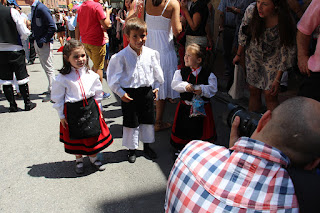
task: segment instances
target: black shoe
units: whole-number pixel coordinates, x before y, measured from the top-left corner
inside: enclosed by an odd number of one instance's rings
[[[25,104],[25,111],[29,111],[33,109],[38,105],[35,103],[30,102],[29,104]]]
[[[51,93],[48,91],[43,92],[41,95],[47,95]]]
[[[34,64],[34,61],[31,61],[27,62],[27,65],[31,65]]]
[[[145,155],[151,159],[155,159],[157,158],[157,154],[150,148],[149,144],[144,144],[144,151]]]
[[[9,112],[17,112],[18,110],[18,109],[17,105],[10,105],[9,110]]]
[[[78,174],[83,174],[84,173],[84,169],[83,162],[77,162],[75,168],[75,172]],[[82,164],[82,166],[78,166],[81,164]]]
[[[105,169],[105,165],[104,167],[101,161],[97,159],[93,164],[91,161],[91,164],[96,170],[100,171],[104,171]]]
[[[128,153],[128,160],[130,163],[134,163],[136,160],[136,155],[135,150],[129,150]]]
[[[51,96],[52,95],[48,94],[42,99],[42,102],[49,102],[51,100]]]

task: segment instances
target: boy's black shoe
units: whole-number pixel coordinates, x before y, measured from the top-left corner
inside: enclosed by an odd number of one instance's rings
[[[151,159],[155,159],[157,158],[157,154],[151,149],[148,143],[144,143],[144,152],[147,157]]]
[[[31,103],[25,104],[25,111],[29,111],[33,109],[38,105],[35,103],[29,102]]]
[[[134,163],[136,160],[136,155],[135,150],[128,150],[128,160],[130,163]]]

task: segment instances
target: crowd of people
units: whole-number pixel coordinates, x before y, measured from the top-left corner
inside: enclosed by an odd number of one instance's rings
[[[128,149],[128,162],[135,163],[139,141],[143,141],[143,152],[148,159],[157,159],[156,151],[150,147],[155,141],[155,132],[172,128],[170,141],[177,159],[168,179],[165,207],[166,212],[297,212],[315,207],[315,203],[303,200],[299,190],[300,183],[294,182],[292,168],[314,175],[320,160],[320,109],[319,44],[316,40],[320,24],[320,4],[319,0],[307,1],[285,0],[221,0],[219,6],[218,35],[222,34],[225,74],[229,79],[227,87],[230,88],[234,80],[235,63],[244,69],[250,94],[249,101],[249,111],[262,112],[261,94],[264,95],[267,110],[260,120],[256,130],[250,138],[238,136],[237,129],[240,123],[239,117],[235,117],[231,131],[229,148],[214,145],[217,134],[210,100],[218,91],[217,79],[212,68],[212,50],[216,48],[213,40],[214,9],[211,2],[206,0],[153,0],[149,1],[125,0],[123,8],[118,10],[96,0],[87,0],[66,15],[55,8],[53,15],[48,8],[38,0],[30,0],[31,11],[30,16],[22,15],[19,5],[8,8],[6,0],[1,0],[0,11],[1,22],[0,41],[0,81],[11,112],[18,112],[14,91],[14,79],[25,104],[25,112],[34,109],[37,105],[30,101],[28,84],[29,78],[26,65],[34,63],[36,53],[49,82],[43,102],[51,101],[60,118],[60,141],[64,144],[65,152],[75,155],[76,161],[75,170],[77,174],[85,173],[83,156],[87,154],[93,167],[102,172],[106,167],[96,155],[112,144],[113,139],[102,113],[102,99],[109,98],[111,94],[103,92],[102,83],[105,77],[112,92],[120,98],[123,117],[123,130],[122,145]],[[299,93],[300,97],[290,99],[280,104],[278,98],[281,83],[288,81],[286,75],[296,71],[305,75]],[[53,46],[54,36],[60,42],[63,60],[63,66],[55,77],[53,62]],[[175,103],[179,99],[172,124],[163,120],[163,114],[167,102]],[[89,58],[93,63],[92,67],[87,66]]]

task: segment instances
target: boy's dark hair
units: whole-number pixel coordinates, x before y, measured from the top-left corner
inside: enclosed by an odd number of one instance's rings
[[[124,31],[124,32],[126,35],[130,35],[130,31],[135,30],[143,30],[147,31],[147,27],[146,22],[140,19],[140,18],[135,17],[133,18],[128,19],[130,20],[126,20]]]
[[[294,20],[290,12],[287,0],[272,0],[273,3],[275,7],[275,11],[278,15],[278,26],[281,46],[286,46],[286,47],[294,45],[296,40],[296,26],[294,22]],[[256,5],[254,9],[253,16],[248,28],[253,40],[255,40],[259,43],[259,39],[262,35],[266,29],[265,24],[265,20],[259,16],[258,10]]]
[[[71,63],[67,60],[71,54],[72,51],[77,48],[82,48],[85,50],[84,46],[83,45],[79,40],[71,39],[65,43],[63,50],[63,67],[59,70],[58,71],[63,75],[69,74],[71,71]],[[89,69],[88,64],[88,59],[87,61],[85,66],[87,69],[87,70]],[[88,58],[88,56],[86,57]]]

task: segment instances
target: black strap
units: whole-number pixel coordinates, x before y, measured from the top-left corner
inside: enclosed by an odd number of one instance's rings
[[[320,176],[313,172],[300,169],[292,168],[288,168],[287,170],[293,182],[295,190],[299,205],[300,213],[315,213],[319,212],[318,206],[319,204],[320,182]]]

